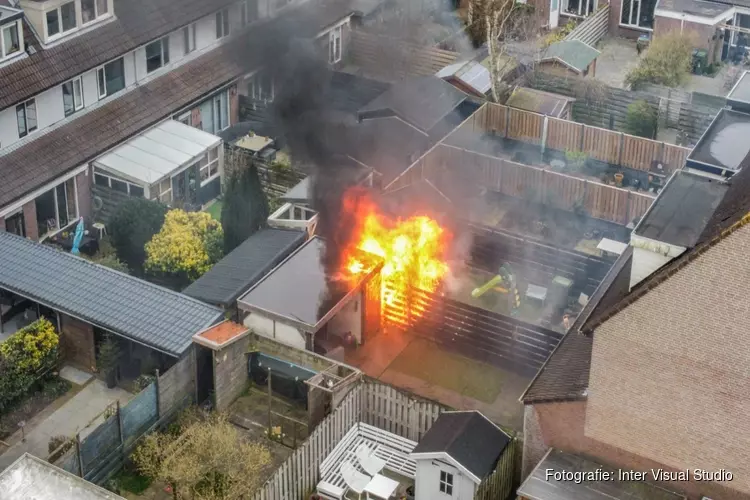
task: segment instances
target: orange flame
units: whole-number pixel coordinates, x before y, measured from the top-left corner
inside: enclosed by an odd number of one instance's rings
[[[350,215],[357,225],[352,232],[354,236],[344,251],[344,266],[352,276],[356,276],[368,272],[381,262],[383,263],[381,274],[383,283],[382,300],[384,304],[394,305],[397,298],[406,296],[407,290],[411,287],[431,292],[435,291],[448,271],[446,256],[450,234],[433,219],[424,215],[414,216],[404,220],[390,218],[381,212],[375,204],[367,197],[357,197],[357,192],[348,192],[344,200],[344,210]],[[409,303],[410,313],[414,316],[421,316],[423,309]]]

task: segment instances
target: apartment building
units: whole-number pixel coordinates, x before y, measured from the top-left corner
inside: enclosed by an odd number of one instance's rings
[[[265,77],[253,52],[263,50],[274,32],[296,21],[296,36],[321,39],[334,63],[340,60],[344,33],[354,12],[349,0],[107,0],[0,0],[0,229],[41,241],[74,225],[80,216],[93,223],[93,185],[129,196],[142,196],[171,204],[186,202],[201,204],[220,192],[222,165],[220,140],[214,135],[238,121],[239,94],[267,100],[273,96],[272,83]]]

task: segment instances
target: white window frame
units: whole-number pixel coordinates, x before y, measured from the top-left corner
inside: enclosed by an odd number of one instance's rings
[[[64,181],[43,192],[33,200],[36,204],[36,199],[45,194],[51,190],[53,192],[55,213],[55,217],[56,229],[39,235],[39,241],[41,242],[61,232],[77,223],[80,218],[80,211],[78,197],[78,193],[76,177],[72,177]],[[59,204],[57,189],[60,185],[64,185],[72,180],[73,188],[73,193],[75,204],[75,217],[72,217],[65,226],[60,227]],[[34,221],[38,226],[38,219]]]
[[[192,126],[192,121],[191,112],[186,112],[176,117],[175,119],[180,122],[189,126]]]
[[[84,22],[83,17],[83,9],[82,0],[80,6],[81,16],[81,26],[87,26],[101,20],[101,18],[106,17],[110,14],[109,0],[104,0],[104,4],[106,5],[107,10],[104,14],[99,12],[99,0],[93,0],[94,4],[94,18],[88,22]]]
[[[20,104],[16,106],[16,116],[17,128],[19,139],[26,137],[32,133],[38,130],[38,115],[39,117],[38,109],[36,105],[35,98],[31,98]],[[31,102],[34,106],[35,120],[36,124],[35,124],[33,129],[29,127],[28,118],[28,108]],[[23,108],[24,121],[24,125],[25,129],[22,134],[22,132],[20,129],[20,124],[18,124],[18,116],[19,108]]]
[[[653,28],[643,27],[638,24],[624,23],[622,21],[622,15],[624,8],[624,2],[621,2],[619,17],[619,26],[638,30],[646,32],[653,32]],[[632,20],[633,14],[633,6],[634,2],[638,2],[638,9],[636,18],[638,23],[641,18],[641,11],[642,5],[644,0],[630,0],[630,12],[628,18],[629,21]],[[652,13],[653,21],[651,22],[655,22],[656,12],[656,6],[654,6],[654,12]]]
[[[566,10],[570,0],[562,0],[560,3],[560,14],[571,17],[584,18],[591,14],[587,13],[590,5],[593,4],[593,8],[592,13],[596,12],[598,5],[598,0],[579,0],[578,11],[577,13],[573,13]]]
[[[329,64],[336,64],[342,60],[343,46],[343,26],[338,26],[329,31]]]
[[[66,117],[70,116],[83,108],[85,104],[84,102],[83,87],[82,77],[80,76],[66,82],[61,86],[61,90],[63,94],[63,108],[65,113],[64,93],[64,89],[65,85],[70,84],[72,89],[73,103],[73,112],[65,114]],[[79,102],[76,101],[76,83],[78,84],[79,96]]]
[[[124,77],[124,57],[120,57],[108,62],[104,64],[97,68],[96,73],[96,78],[97,90],[98,96],[100,100],[115,94],[126,88],[126,81],[122,89],[112,94],[109,94],[106,87],[106,66],[119,60],[122,60],[123,68],[123,79]],[[100,84],[100,73],[101,75],[101,83],[103,83],[104,89],[104,94],[102,91]]]
[[[148,75],[163,68],[170,63],[170,58],[169,35],[153,41],[144,46],[144,51],[146,62],[146,69]],[[159,43],[159,59],[160,63],[159,66],[149,70],[148,67],[148,47]]]
[[[142,186],[137,185],[119,178],[103,173],[99,171],[94,171],[94,186],[102,186],[96,183],[96,177],[101,177],[107,179],[107,188],[112,189],[112,182],[113,180],[124,183],[127,187],[126,194],[129,196],[136,196],[145,197],[146,189]],[[133,195],[131,192],[131,187],[139,188],[143,191],[143,195]]]
[[[441,469],[439,479],[439,492],[445,495],[452,496],[453,494],[453,490],[455,486],[454,481],[454,476],[452,473],[445,471]]]
[[[198,176],[200,180],[202,178],[201,172],[208,169],[209,175],[205,180],[200,181],[200,188],[208,184],[220,176],[219,161],[219,146],[216,146],[208,151],[204,157],[199,160],[199,169]],[[212,176],[211,171],[212,167],[216,167],[216,171]],[[211,159],[210,158],[212,152],[215,152],[215,158]],[[205,159],[206,161],[205,165],[200,165]]]
[[[216,39],[219,40],[225,38],[229,36],[231,31],[229,14],[229,10],[230,9],[226,8],[216,12],[215,27],[216,35]]]
[[[21,21],[16,21],[13,23],[0,27],[0,60],[15,57],[24,52],[24,44],[22,26]],[[18,49],[15,51],[9,54],[5,45],[5,31],[14,28],[15,26],[18,39]]]
[[[264,93],[263,82],[264,77],[262,73],[256,73],[248,78],[248,93],[250,98],[257,101],[272,102],[275,97],[275,83],[272,77],[268,77],[270,80],[270,97]]]
[[[172,194],[172,176],[167,177],[162,179],[156,183],[156,191],[157,193],[156,200],[163,204],[167,204],[172,203],[173,199]],[[163,191],[161,189],[163,182],[167,182],[169,188]],[[162,197],[168,194],[170,195],[167,201],[162,201]]]
[[[77,0],[70,0],[72,1],[62,3],[53,9],[44,11],[44,29],[47,36],[47,40],[54,40],[76,31],[80,27],[78,23],[79,11],[80,9]],[[73,4],[74,12],[75,26],[66,30],[63,28],[62,7],[69,4]],[[47,14],[53,11],[57,12],[59,31],[55,34],[49,34],[49,27],[47,18]]]
[[[223,91],[212,98],[212,109],[214,124],[214,129],[217,133],[223,131],[231,126],[230,113],[230,97],[228,91]],[[226,118],[226,126],[222,127],[219,112],[224,111]],[[225,95],[226,106],[224,110],[221,110],[222,95]]]
[[[197,24],[193,23],[189,25],[184,27],[182,31],[183,39],[183,47],[185,55],[189,54],[196,50],[196,25]]]
[[[240,4],[241,12],[241,18],[242,26],[247,26],[252,23],[259,19],[259,13],[258,4],[257,0],[241,0]],[[249,14],[251,7],[255,7],[254,16],[250,17]]]

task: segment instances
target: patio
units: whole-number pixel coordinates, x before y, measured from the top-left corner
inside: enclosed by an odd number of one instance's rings
[[[394,495],[399,496],[405,494],[408,487],[413,486],[417,468],[416,462],[408,456],[418,443],[359,421],[352,427],[320,465],[320,481],[317,486],[317,492],[324,498],[338,500],[360,498],[362,492],[369,498],[379,498],[386,500]],[[355,488],[361,490],[355,493]]]

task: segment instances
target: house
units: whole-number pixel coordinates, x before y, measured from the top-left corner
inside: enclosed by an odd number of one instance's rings
[[[124,500],[123,498],[115,494],[32,455],[26,453],[0,473],[0,488],[3,500],[27,500],[32,498],[36,500]]]
[[[747,259],[745,249],[750,240],[749,215],[750,156],[746,156],[730,179],[704,172],[676,172],[636,227],[629,245],[521,398],[525,406],[524,477],[551,447],[570,454],[592,457],[616,469],[681,471],[696,469],[715,472],[706,476],[650,481],[661,487],[694,498],[750,499],[750,483],[744,454],[749,444],[745,409],[748,405],[746,368],[749,349],[746,334]]]
[[[0,61],[0,178],[0,228],[38,241],[63,232],[83,216],[88,224],[99,220],[106,201],[136,195],[175,200],[194,197],[198,206],[219,192],[222,160],[206,145],[202,153],[182,150],[180,137],[173,138],[160,134],[163,123],[173,119],[213,135],[238,122],[239,96],[258,97],[261,88],[264,100],[268,94],[268,79],[262,74],[260,57],[239,60],[233,55],[268,42],[285,27],[295,26],[297,35],[326,41],[333,61],[341,57],[350,20],[355,13],[348,0],[314,0],[300,4],[273,4],[256,0],[224,0],[186,3],[176,0],[73,0],[63,4],[21,0],[16,7],[2,7]],[[145,161],[154,172],[128,178]],[[128,166],[117,166],[118,155],[127,158]]]
[[[596,60],[600,53],[598,50],[579,40],[563,40],[554,43],[542,51],[538,62],[540,70],[560,76],[595,76],[596,64]]]
[[[415,491],[415,500],[430,500],[444,496],[460,500],[470,500],[475,498],[477,489],[495,470],[511,437],[478,411],[450,411],[442,413],[409,455],[416,464]]]
[[[515,108],[565,120],[571,120],[572,104],[576,99],[561,95],[523,87],[517,87],[506,102],[506,105]]]
[[[3,323],[19,314],[36,317],[44,316],[56,325],[65,360],[87,371],[95,371],[97,366],[97,346],[108,335],[113,335],[123,346],[122,375],[133,379],[152,368],[167,369],[189,352],[194,334],[222,319],[223,314],[221,310],[189,297],[97,264],[46,245],[40,244],[7,232],[0,232],[0,291],[4,292],[4,303],[0,310]]]

